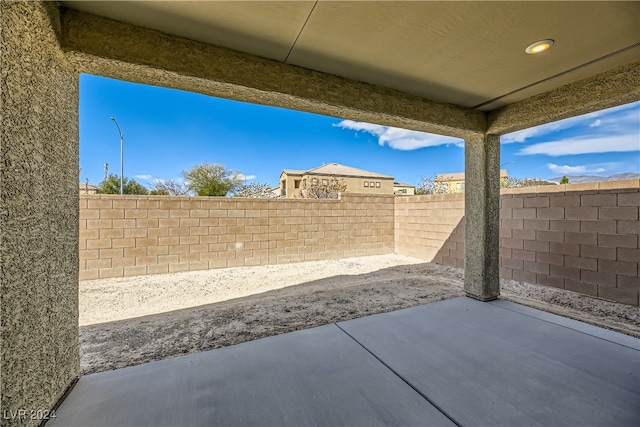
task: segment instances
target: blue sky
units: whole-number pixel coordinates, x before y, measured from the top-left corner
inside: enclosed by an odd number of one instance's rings
[[[97,185],[104,177],[104,164],[108,163],[110,172],[120,175],[120,141],[117,129],[110,117],[116,117],[124,135],[124,175],[150,187],[156,179],[180,179],[182,171],[204,162],[220,163],[245,175],[247,182],[265,182],[276,186],[282,169],[307,169],[334,162],[393,176],[399,181],[415,185],[423,176],[464,171],[464,146],[462,140],[390,127],[226,100],[187,92],[130,83],[82,74],[80,84],[80,179]],[[512,177],[550,178],[565,175],[609,175],[626,172],[640,173],[640,102],[516,132],[502,137],[501,162]]]

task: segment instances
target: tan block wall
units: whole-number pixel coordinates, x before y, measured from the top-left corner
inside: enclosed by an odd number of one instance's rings
[[[91,279],[239,266],[262,265],[388,253],[394,252],[457,267],[464,268],[464,193],[403,197],[344,194],[341,200],[242,199],[145,196],[103,196],[81,195],[80,200],[80,279]],[[639,218],[639,180],[503,190],[501,198],[501,231],[500,266],[501,277],[565,289],[634,305],[639,303],[640,282],[638,272],[640,223]]]
[[[640,283],[639,275],[640,245],[640,227],[639,214],[640,196],[638,179],[622,181],[511,189],[503,189],[501,197],[501,226],[500,271],[501,277],[574,291],[632,305],[639,305]],[[464,267],[464,200],[461,194],[396,198],[395,237],[397,253],[418,257],[426,260],[460,267]]]
[[[454,194],[424,195],[419,196],[395,197],[395,249],[397,253],[457,267],[464,268],[464,194],[459,192]]]
[[[185,197],[98,195],[80,195],[80,280],[230,267],[274,264],[390,253],[394,252],[394,196],[375,196],[345,195],[339,200],[286,200]]]
[[[501,277],[560,288],[634,305],[639,305],[640,280],[638,275],[640,222],[639,217],[640,196],[638,179],[627,181],[575,184],[529,189],[510,189],[502,191],[501,204]]]

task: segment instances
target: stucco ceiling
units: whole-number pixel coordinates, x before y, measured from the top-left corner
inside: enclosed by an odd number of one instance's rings
[[[393,89],[434,100],[488,111],[640,59],[640,2],[400,2],[394,1],[340,2],[320,0],[291,2],[267,1],[191,2],[187,1],[63,2],[65,6],[132,24],[322,72]],[[524,49],[539,39],[552,39],[556,42],[551,49],[539,55],[527,55]]]

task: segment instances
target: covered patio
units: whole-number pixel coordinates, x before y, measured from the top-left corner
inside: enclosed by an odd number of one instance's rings
[[[81,378],[50,425],[347,424],[538,424],[611,425],[638,424],[638,341],[499,301],[482,304],[499,298],[500,135],[542,124],[640,100],[640,2],[344,2],[322,1],[280,2],[27,2],[0,0],[0,48],[2,79],[0,95],[1,177],[1,345],[2,409],[5,414],[52,409],[79,376],[78,323],[78,125],[79,75],[85,73],[190,91],[214,96],[462,138],[465,146],[465,293],[470,297],[285,335],[214,351]],[[534,42],[554,39],[550,51],[530,56],[524,50]],[[2,425],[39,425],[39,419],[2,418]]]
[[[290,333],[215,350],[82,377],[48,426],[136,426],[275,425],[281,426],[324,425],[518,426],[528,425],[635,426],[640,422],[640,340],[631,337],[502,300],[486,303],[463,297]]]

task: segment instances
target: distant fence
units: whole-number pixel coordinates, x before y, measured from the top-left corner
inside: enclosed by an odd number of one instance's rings
[[[80,280],[252,265],[262,265],[391,253],[396,253],[463,268],[464,264],[464,194],[420,196],[371,196],[344,194],[340,200],[249,199],[188,197],[80,195]],[[501,195],[500,262],[501,277],[565,289],[634,305],[639,305],[640,283],[638,267],[640,256],[640,180],[622,181],[523,188],[503,190]]]
[[[500,277],[564,289],[634,305],[639,305],[640,283],[639,275],[640,245],[640,225],[639,216],[640,196],[638,179],[622,181],[506,189],[501,192],[500,265]],[[396,198],[395,223],[396,252],[458,267],[464,267],[464,197],[459,194],[449,194]]]

